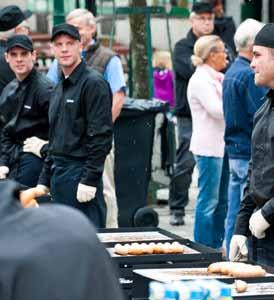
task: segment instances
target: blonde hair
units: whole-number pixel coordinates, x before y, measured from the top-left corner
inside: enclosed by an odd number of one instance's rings
[[[96,20],[92,13],[89,10],[81,8],[79,8],[72,10],[66,17],[66,22],[68,22],[72,19],[79,18],[81,18],[82,22],[88,25],[96,25]]]
[[[204,64],[211,52],[214,52],[218,50],[218,42],[222,42],[219,36],[213,35],[206,35],[208,36],[203,36],[198,39],[194,45],[194,53],[191,57],[192,65],[197,66]]]
[[[156,67],[163,68],[171,70],[172,68],[172,62],[171,55],[169,51],[163,51],[157,50],[159,51],[155,51],[153,55],[153,67]]]

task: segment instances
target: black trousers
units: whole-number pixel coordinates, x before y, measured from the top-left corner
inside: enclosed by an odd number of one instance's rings
[[[262,239],[257,239],[253,236],[249,237],[248,242],[248,251],[249,261],[250,261],[257,264],[267,265],[273,267],[274,267],[274,227],[272,224],[265,232],[266,236]]]
[[[189,201],[189,194],[188,196],[189,189],[192,179],[192,175],[195,164],[195,161],[192,153],[189,151],[190,141],[192,133],[192,120],[189,118],[178,118],[178,134],[179,146],[177,150],[176,157],[176,165],[174,174],[171,179],[169,193],[169,206],[171,211],[176,211],[181,212],[184,216],[185,212],[185,208]]]
[[[102,182],[98,185],[96,194],[95,198],[90,201],[91,202],[81,203],[76,199],[77,189],[79,183],[81,178],[83,168],[85,161],[79,161],[61,157],[53,157],[53,163],[51,181],[51,194],[53,202],[70,206],[78,209],[86,215],[89,219],[97,228],[101,228],[105,227],[106,213],[106,207],[105,202],[103,197],[103,193]]]
[[[27,187],[35,187],[37,184],[43,165],[43,160],[33,154],[29,153],[21,152],[23,153],[20,153],[18,158],[12,163],[10,172],[9,177],[10,178],[15,180],[21,184]]]

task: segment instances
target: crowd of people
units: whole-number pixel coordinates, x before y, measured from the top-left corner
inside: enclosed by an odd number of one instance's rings
[[[273,186],[272,173],[273,169],[272,138],[272,94],[274,73],[272,69],[273,59],[273,39],[274,25],[270,23],[265,25],[253,19],[247,19],[236,29],[229,17],[223,23],[229,26],[227,32],[219,28],[222,9],[220,1],[200,1],[194,3],[190,17],[191,28],[186,37],[176,43],[174,51],[173,63],[175,76],[176,106],[175,112],[177,119],[179,143],[177,153],[175,171],[170,184],[169,204],[171,213],[170,225],[184,225],[185,206],[189,203],[188,193],[195,164],[198,171],[198,195],[196,201],[194,225],[194,240],[205,245],[222,251],[226,258],[235,261],[248,260],[274,266],[272,252],[273,246]]]
[[[36,279],[45,283],[44,288],[53,286],[57,280],[62,299],[86,299],[86,295],[91,293],[88,280],[93,280],[96,285],[95,299],[121,299],[117,278],[107,255],[100,244],[89,221],[97,228],[108,227],[118,227],[118,215],[114,179],[113,124],[121,112],[126,92],[126,87],[120,57],[110,49],[103,47],[96,37],[97,28],[94,16],[87,9],[75,9],[66,16],[66,22],[53,26],[51,34],[51,43],[55,59],[46,75],[35,69],[36,54],[26,21],[31,15],[31,11],[23,11],[14,4],[0,9],[0,127],[1,131],[0,156],[0,192],[5,201],[1,201],[0,209],[1,219],[0,237],[6,244],[13,243],[12,250],[1,246],[2,258],[17,258],[14,263],[1,262],[0,282],[9,273],[10,283],[3,292],[3,298],[8,299],[13,280],[18,277],[17,269],[23,270],[12,295],[26,295],[24,299],[50,297],[40,286],[33,288]],[[274,217],[274,160],[273,156],[274,122],[274,23],[265,24],[249,18],[236,29],[232,19],[224,16],[221,1],[200,1],[193,4],[190,16],[191,28],[185,37],[175,44],[173,62],[173,74],[170,53],[156,51],[154,59],[154,73],[155,97],[168,102],[176,114],[179,142],[174,173],[171,178],[169,205],[171,214],[170,225],[183,225],[189,190],[195,165],[198,171],[198,194],[195,211],[194,240],[205,245],[222,251],[225,240],[225,257],[233,261],[248,260],[274,266],[272,251],[274,247],[273,221]],[[30,193],[46,197],[38,199],[38,203],[50,201],[56,205],[46,204],[32,210],[23,209],[19,199]],[[72,286],[67,274],[74,274],[78,281]],[[61,267],[51,277],[51,268],[59,264],[62,257]],[[101,282],[100,276],[107,279]]]

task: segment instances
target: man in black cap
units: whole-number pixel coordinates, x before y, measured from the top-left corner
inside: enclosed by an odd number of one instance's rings
[[[40,73],[34,68],[34,64],[36,57],[36,53],[33,49],[32,39],[25,35],[14,35],[7,40],[5,57],[8,64],[17,77],[5,87],[0,98],[0,119],[2,128],[1,137],[1,145],[2,151],[0,157],[0,180],[9,177],[15,179],[20,183],[29,187],[36,186],[43,164],[42,155],[41,151],[45,143],[36,143],[35,148],[37,155],[28,152],[27,148],[23,153],[23,142],[34,135],[42,139],[48,139],[48,114],[49,100],[54,85],[48,80],[46,76]]]
[[[44,185],[45,189],[49,189],[54,202],[61,203],[77,208],[87,215],[96,227],[104,227],[106,210],[102,190],[102,175],[105,159],[111,148],[112,140],[112,118],[111,114],[112,102],[112,97],[109,85],[98,72],[87,67],[80,55],[81,49],[80,34],[75,26],[68,24],[61,24],[53,27],[52,36],[53,51],[62,71],[62,77],[50,102],[49,115],[50,128],[49,135],[49,154],[38,184]]]
[[[97,238],[95,230],[86,217],[74,209],[59,205],[42,205],[38,208],[23,208],[19,201],[19,186],[14,182],[9,180],[0,182],[0,266],[0,299],[7,300],[107,300],[123,300],[116,271],[107,252]]]
[[[21,28],[21,24],[23,24],[25,20],[29,18],[32,14],[30,10],[22,11],[18,6],[10,5],[0,9],[0,96],[3,89],[15,76],[9,66],[6,62],[4,55],[6,48],[6,39],[10,36],[15,33],[22,33]]]
[[[175,173],[171,179],[169,195],[169,205],[171,213],[170,225],[184,225],[184,220],[185,208],[189,200],[188,191],[191,183],[193,170],[195,163],[193,155],[189,150],[190,140],[192,132],[192,120],[187,98],[187,88],[189,80],[195,69],[191,62],[191,56],[193,53],[193,48],[197,39],[202,36],[212,34],[214,27],[214,22],[213,5],[206,3],[194,3],[192,9],[190,16],[191,27],[186,37],[178,41],[175,46],[173,64],[175,73],[176,93],[176,113],[178,124],[178,134],[179,146],[177,150],[176,164]]]
[[[273,142],[274,138],[274,22],[266,25],[257,33],[253,48],[253,57],[251,65],[255,73],[255,84],[259,86],[266,86],[270,88],[264,103],[255,115],[254,119],[251,146],[251,157],[248,174],[248,184],[242,201],[230,247],[230,261],[244,260],[248,259],[258,263],[274,266],[274,161],[274,146]]]

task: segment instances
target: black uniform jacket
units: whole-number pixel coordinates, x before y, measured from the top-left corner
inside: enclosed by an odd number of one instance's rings
[[[187,34],[186,38],[182,39],[176,43],[174,50],[173,60],[173,64],[175,75],[175,80],[176,102],[176,114],[181,117],[191,118],[190,108],[187,99],[187,88],[189,80],[193,73],[194,73],[195,69],[191,61],[191,56],[193,53],[193,48],[197,38],[193,33],[191,29]]]
[[[6,45],[6,41],[0,40],[0,95],[7,84],[15,78],[15,75],[11,69],[10,69],[9,65],[6,61],[5,57]]]
[[[49,115],[50,128],[49,135],[49,154],[39,180],[40,184],[49,185],[51,164],[54,156],[60,156],[70,159],[83,160],[84,169],[82,174],[81,183],[88,185],[97,187],[102,176],[105,159],[111,148],[112,142],[112,131],[113,127],[111,114],[112,100],[112,95],[108,84],[98,72],[87,67],[83,60],[75,69],[69,77],[60,81],[50,102]]]
[[[24,209],[17,198],[19,193],[17,184],[12,181],[0,181],[0,266],[0,299],[8,300],[122,300],[119,284],[114,268],[106,251],[97,238],[94,228],[85,216],[76,210],[65,206],[54,204],[49,205],[45,204],[37,208]]]
[[[241,203],[240,211],[238,215],[235,231],[236,234],[249,235],[249,220],[254,210],[262,208],[262,214],[271,225],[269,230],[273,231],[274,219],[274,92],[272,89],[268,94],[265,102],[255,115],[254,120],[254,125],[252,134],[251,149],[251,159],[249,167],[248,183],[245,195]]]
[[[15,79],[8,84],[3,91],[0,100],[0,117],[2,130],[1,135],[1,147],[2,151],[0,159],[0,165],[9,166],[13,161],[14,148],[22,149],[23,141],[27,138],[33,136],[47,140],[49,127],[48,116],[49,100],[53,90],[53,85],[44,74],[39,73],[34,67],[29,75],[21,82]]]

